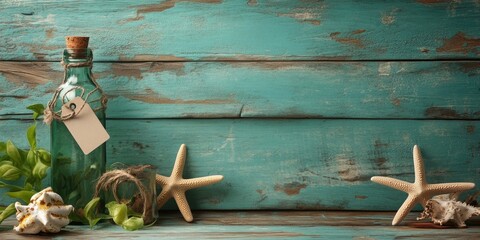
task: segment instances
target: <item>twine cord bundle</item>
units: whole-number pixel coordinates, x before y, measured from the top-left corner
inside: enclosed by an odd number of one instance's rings
[[[147,190],[141,181],[141,179],[145,178],[145,170],[149,168],[154,168],[150,165],[141,165],[137,166],[134,166],[123,169],[118,169],[109,171],[103,174],[98,181],[95,188],[95,192],[94,197],[99,197],[100,191],[104,190],[106,192],[111,191],[116,201],[120,203],[121,201],[118,195],[118,191],[119,187],[122,183],[131,182],[137,187],[140,195],[135,202],[131,203],[132,208],[134,211],[139,210],[138,208],[143,205],[143,210],[142,217],[145,223],[149,223],[153,222],[154,218],[152,211],[153,206],[152,205],[153,192]]]
[[[92,73],[93,59],[90,55],[86,62],[74,63],[67,63],[62,59],[61,63],[64,68],[64,76],[62,84],[65,84],[67,80],[67,69],[74,67],[83,67],[88,66],[89,68],[91,79],[95,87],[94,89],[86,94],[83,104],[79,108],[76,114],[75,111],[67,115],[63,116],[61,114],[61,109],[57,111],[54,111],[58,99],[63,88],[59,87],[56,89],[52,98],[48,103],[47,107],[44,112],[44,123],[49,124],[55,119],[59,121],[64,121],[73,118],[77,114],[78,114],[82,111],[90,96],[97,91],[102,95],[101,99],[97,99],[89,102],[93,102],[100,101],[102,106],[94,109],[95,112],[101,110],[106,110],[107,100],[102,90],[98,84]],[[79,86],[75,86],[65,92],[62,98],[62,102],[64,105],[67,101],[66,100],[67,93],[80,89],[81,91],[80,97],[84,98],[85,92],[85,88]]]

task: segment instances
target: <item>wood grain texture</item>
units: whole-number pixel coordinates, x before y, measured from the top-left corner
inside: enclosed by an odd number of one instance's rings
[[[169,63],[145,62],[143,63],[95,63],[94,72],[100,84],[109,97],[107,115],[111,118],[256,118],[260,117],[287,118],[394,118],[433,119],[480,119],[480,64],[475,62],[237,62]],[[59,63],[0,62],[0,115],[27,113],[26,106],[36,103],[46,103],[50,100],[53,90],[60,84],[63,70]]]
[[[108,164],[119,162],[128,164],[149,163],[155,165],[161,174],[168,175],[171,171],[178,148],[183,143],[187,144],[188,154],[183,177],[188,178],[219,174],[226,176],[221,183],[187,192],[192,209],[276,209],[363,210],[367,209],[384,210],[396,210],[405,199],[406,194],[371,182],[370,177],[375,175],[390,176],[412,182],[414,178],[413,173],[412,148],[415,143],[421,147],[425,162],[428,182],[433,183],[464,181],[480,184],[480,162],[479,121],[377,120],[302,120],[226,119],[178,120],[110,120],[106,124],[112,138],[107,143]],[[0,124],[1,138],[11,138],[20,145],[27,145],[23,132],[28,126],[28,121],[2,120]],[[48,128],[42,125],[37,132],[42,138],[37,145],[48,147]],[[167,209],[176,208],[172,203]]]
[[[478,59],[480,55],[480,6],[476,0],[454,1],[357,1],[350,0],[306,1],[279,1],[269,0],[247,1],[197,0],[165,0],[154,3],[150,1],[56,1],[46,0],[40,1],[25,0],[21,1],[3,1],[0,11],[0,60],[59,60],[64,44],[63,37],[67,35],[83,35],[92,36],[90,45],[95,51],[96,59],[104,61],[165,61],[216,60],[240,60],[331,59],[338,60],[470,58]]]
[[[25,131],[30,122],[17,119],[27,118],[25,107],[34,103],[46,103],[61,79],[63,68],[58,64],[66,35],[90,35],[95,58],[94,73],[110,98],[107,127],[112,137],[108,144],[108,163],[121,162],[129,164],[150,163],[158,167],[160,173],[169,174],[179,145],[185,142],[189,150],[185,173],[186,178],[218,174],[226,176],[222,183],[189,192],[187,196],[193,209],[397,210],[406,194],[369,182],[372,175],[390,176],[413,182],[412,145],[419,144],[425,159],[428,179],[431,183],[469,181],[480,185],[480,121],[480,5],[477,0],[454,1],[379,1],[329,0],[285,1],[263,0],[226,1],[218,0],[108,1],[80,1],[1,1],[0,17],[0,140],[12,139],[21,146],[26,147]],[[479,236],[478,228],[467,229],[460,234],[456,231],[410,230],[386,227],[383,222],[391,222],[390,216],[365,220],[364,215],[331,217],[309,213],[292,214],[285,218],[299,220],[294,227],[276,219],[276,214],[206,213],[204,225],[186,225],[173,221],[171,227],[142,232],[142,237],[171,236],[177,233],[189,239],[200,234],[204,238],[224,237],[255,238],[313,237],[331,239],[335,236],[358,239],[390,239],[394,238],[447,239]],[[66,237],[98,238],[98,232],[88,232],[72,226]],[[39,146],[48,147],[49,137],[47,126],[39,125]],[[118,238],[119,234],[116,228],[101,228],[105,238]],[[0,204],[12,201],[1,192]],[[2,233],[2,240],[17,236]],[[171,201],[164,209],[176,209]]]
[[[314,211],[248,212],[203,211],[194,213],[197,220],[193,223],[186,223],[177,212],[162,212],[157,222],[154,226],[134,232],[125,231],[119,227],[109,223],[101,223],[92,231],[86,226],[67,226],[60,234],[46,236],[46,235],[37,236],[17,235],[10,229],[15,223],[13,219],[5,221],[0,227],[0,233],[3,240],[24,239],[43,239],[47,238],[58,239],[130,239],[134,238],[149,239],[169,238],[180,239],[294,239],[373,239],[377,240],[398,239],[414,239],[418,240],[435,239],[443,240],[460,239],[480,239],[480,227],[478,221],[468,222],[469,228],[463,229],[424,229],[405,226],[390,226],[391,212],[352,212]],[[406,219],[410,222],[415,222],[416,213],[412,213]]]

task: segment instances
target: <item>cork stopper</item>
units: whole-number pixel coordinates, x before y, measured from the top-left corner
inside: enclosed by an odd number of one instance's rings
[[[65,37],[66,43],[66,48],[71,49],[84,49],[88,48],[89,37],[75,36],[67,36]]]

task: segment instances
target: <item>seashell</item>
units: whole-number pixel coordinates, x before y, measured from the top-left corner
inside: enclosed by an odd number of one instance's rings
[[[63,199],[49,187],[31,196],[29,204],[25,206],[18,202],[15,203],[15,207],[17,211],[16,216],[19,223],[18,226],[14,226],[14,230],[18,233],[25,234],[36,234],[40,232],[53,233],[59,232],[62,228],[70,223],[68,216],[73,209],[73,205],[64,205]]]
[[[465,221],[471,217],[480,215],[480,209],[466,204],[462,202],[458,201],[454,198],[453,199],[448,196],[448,194],[437,196],[427,201],[424,210],[417,219],[418,220],[429,218],[436,224],[442,225],[450,221],[458,227],[466,227]]]

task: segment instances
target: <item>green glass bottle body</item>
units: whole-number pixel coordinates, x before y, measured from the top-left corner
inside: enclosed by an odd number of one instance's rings
[[[51,130],[51,152],[52,156],[51,177],[51,185],[54,191],[61,195],[65,203],[73,205],[75,209],[75,214],[82,219],[84,206],[94,197],[96,180],[105,172],[106,158],[106,143],[103,144],[91,152],[87,155],[85,155],[63,122],[56,119],[52,121]],[[65,66],[65,77],[61,86],[62,90],[56,100],[55,111],[59,111],[64,104],[75,97],[81,96],[89,104],[105,128],[105,107],[102,103],[103,95],[102,91],[95,90],[96,86],[91,74],[92,52],[90,49],[65,49],[63,57],[63,62]],[[87,94],[93,91],[90,95]]]

